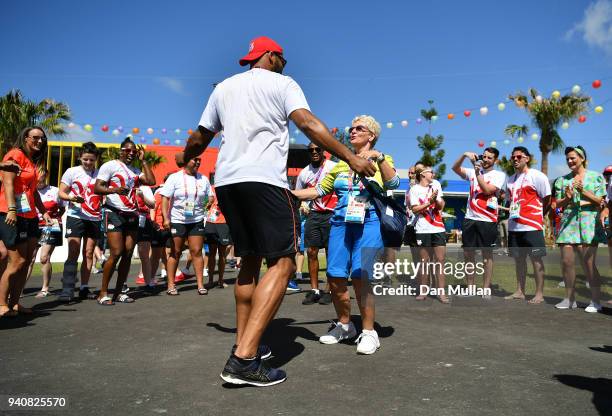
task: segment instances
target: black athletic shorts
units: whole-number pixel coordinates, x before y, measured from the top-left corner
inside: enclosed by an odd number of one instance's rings
[[[546,249],[543,231],[524,231],[522,232],[510,231],[508,238],[509,255],[513,257],[521,257],[529,255],[531,257],[542,257],[546,255]]]
[[[231,236],[229,231],[229,227],[224,223],[209,223],[207,222],[205,226],[205,239],[208,244],[214,244],[227,246],[232,244]]]
[[[19,244],[27,241],[31,238],[36,238],[37,240],[40,236],[40,230],[38,226],[39,218],[24,218],[18,215],[15,226],[10,226],[5,223],[7,213],[0,213],[0,238],[4,243],[7,248],[13,248]]]
[[[41,234],[39,241],[39,246],[48,245],[58,247],[63,245],[62,224],[60,224],[60,231],[55,231],[45,232],[45,228],[39,227]]]
[[[154,227],[153,223],[150,219],[146,219],[145,222],[144,227],[139,227],[138,232],[138,237],[137,241],[140,242],[144,242],[148,241],[151,242],[153,238],[153,234],[155,230]]]
[[[65,237],[68,238],[72,237],[85,238],[90,238],[98,240],[101,234],[100,229],[100,221],[88,220],[83,219],[75,217],[68,216],[66,220],[66,230]]]
[[[106,212],[106,232],[138,232],[139,226],[139,218],[137,213],[125,213],[118,211],[107,209]]]
[[[466,218],[463,220],[462,234],[463,248],[486,249],[491,249],[495,248],[498,237],[498,226],[496,222],[478,221]]]
[[[306,219],[304,231],[304,246],[307,247],[324,248],[328,246],[328,243],[331,226],[330,222],[333,212],[322,212],[310,211],[310,213]]]
[[[415,247],[417,246],[416,235],[416,231],[414,225],[408,223],[405,228],[404,232],[403,241],[404,244],[411,247]]]
[[[294,254],[299,250],[300,221],[298,212],[299,202],[295,196],[287,189],[259,182],[245,182],[216,187],[216,192],[220,208],[226,219],[235,247],[235,256],[240,257],[252,255],[273,259],[283,256]]]
[[[446,233],[442,232],[437,233],[416,233],[416,247],[429,247],[446,246]]]
[[[170,230],[165,230],[157,224],[153,224],[153,229],[151,241],[151,246],[155,248],[166,247],[168,242],[171,240],[171,235]]]
[[[176,237],[187,238],[191,236],[204,236],[204,221],[199,221],[199,222],[183,224],[181,223],[171,223],[170,231],[172,238]]]

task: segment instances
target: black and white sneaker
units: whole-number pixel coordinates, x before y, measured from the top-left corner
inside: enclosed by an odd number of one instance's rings
[[[332,301],[331,293],[329,292],[323,292],[320,297],[320,298],[318,302],[321,305],[328,305],[333,302]]]
[[[320,294],[316,291],[311,289],[306,295],[303,301],[302,302],[303,305],[311,305],[316,303],[319,302],[320,296]]]
[[[229,358],[220,376],[225,382],[240,385],[250,385],[258,387],[266,387],[281,383],[286,380],[287,376],[285,372],[281,369],[271,368],[263,361],[258,357],[253,360],[243,360],[232,354]]]
[[[127,284],[128,283],[124,283],[121,291],[122,294],[127,294],[130,290],[130,289]]]
[[[272,352],[268,345],[262,344],[263,345],[259,345],[257,352],[257,356],[263,360],[267,360],[268,359],[272,356]],[[231,351],[232,355],[236,352],[237,347],[238,346],[234,344]]]

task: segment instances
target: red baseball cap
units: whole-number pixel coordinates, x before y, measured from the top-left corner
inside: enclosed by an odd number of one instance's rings
[[[239,62],[240,66],[244,66],[258,59],[267,52],[276,52],[282,55],[283,51],[281,46],[273,40],[267,37],[263,36],[252,40],[250,44],[248,54],[243,57]]]
[[[609,165],[604,169],[603,173],[606,174],[612,174],[612,165]]]

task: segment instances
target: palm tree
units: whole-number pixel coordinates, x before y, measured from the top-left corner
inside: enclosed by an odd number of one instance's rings
[[[509,124],[504,130],[504,134],[513,138],[523,137],[527,135],[529,130],[528,126],[526,125],[521,125]]]
[[[11,90],[4,96],[0,97],[0,152],[3,154],[11,147],[16,140],[20,131],[29,126],[36,125],[43,127],[48,134],[61,135],[65,134],[64,122],[71,119],[70,111],[68,106],[61,102],[57,102],[50,98],[46,98],[39,102],[25,99],[19,90]]]
[[[554,96],[549,99],[541,97],[536,89],[530,88],[527,95],[521,92],[508,96],[514,102],[516,106],[525,110],[531,119],[532,124],[540,129],[540,135],[539,148],[542,154],[541,169],[543,173],[547,174],[548,170],[548,155],[552,152],[557,152],[562,150],[564,146],[563,141],[558,132],[559,125],[564,122],[569,122],[577,118],[588,110],[588,105],[590,97],[580,94],[572,94],[556,97]]]

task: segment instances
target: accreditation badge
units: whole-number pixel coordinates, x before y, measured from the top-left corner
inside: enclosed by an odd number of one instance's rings
[[[51,224],[48,228],[49,231],[52,232],[61,232],[61,228],[58,219],[53,219]]]
[[[518,219],[520,216],[520,202],[516,201],[511,203],[509,214],[509,219]]]
[[[498,206],[498,201],[496,196],[491,196],[487,201],[487,206],[488,208],[493,210],[497,210]]]
[[[31,211],[31,209],[26,193],[23,193],[15,195],[16,209],[16,213],[27,213]]]
[[[139,213],[138,220],[139,228],[145,228],[146,222],[146,215],[140,214]]]
[[[184,216],[187,217],[193,217],[194,215],[195,206],[194,202],[190,201],[185,201],[184,206]]]
[[[350,193],[349,197],[345,217],[345,222],[350,223],[355,223],[362,224],[364,223],[366,208],[367,201],[367,197],[361,196],[355,196]]]

